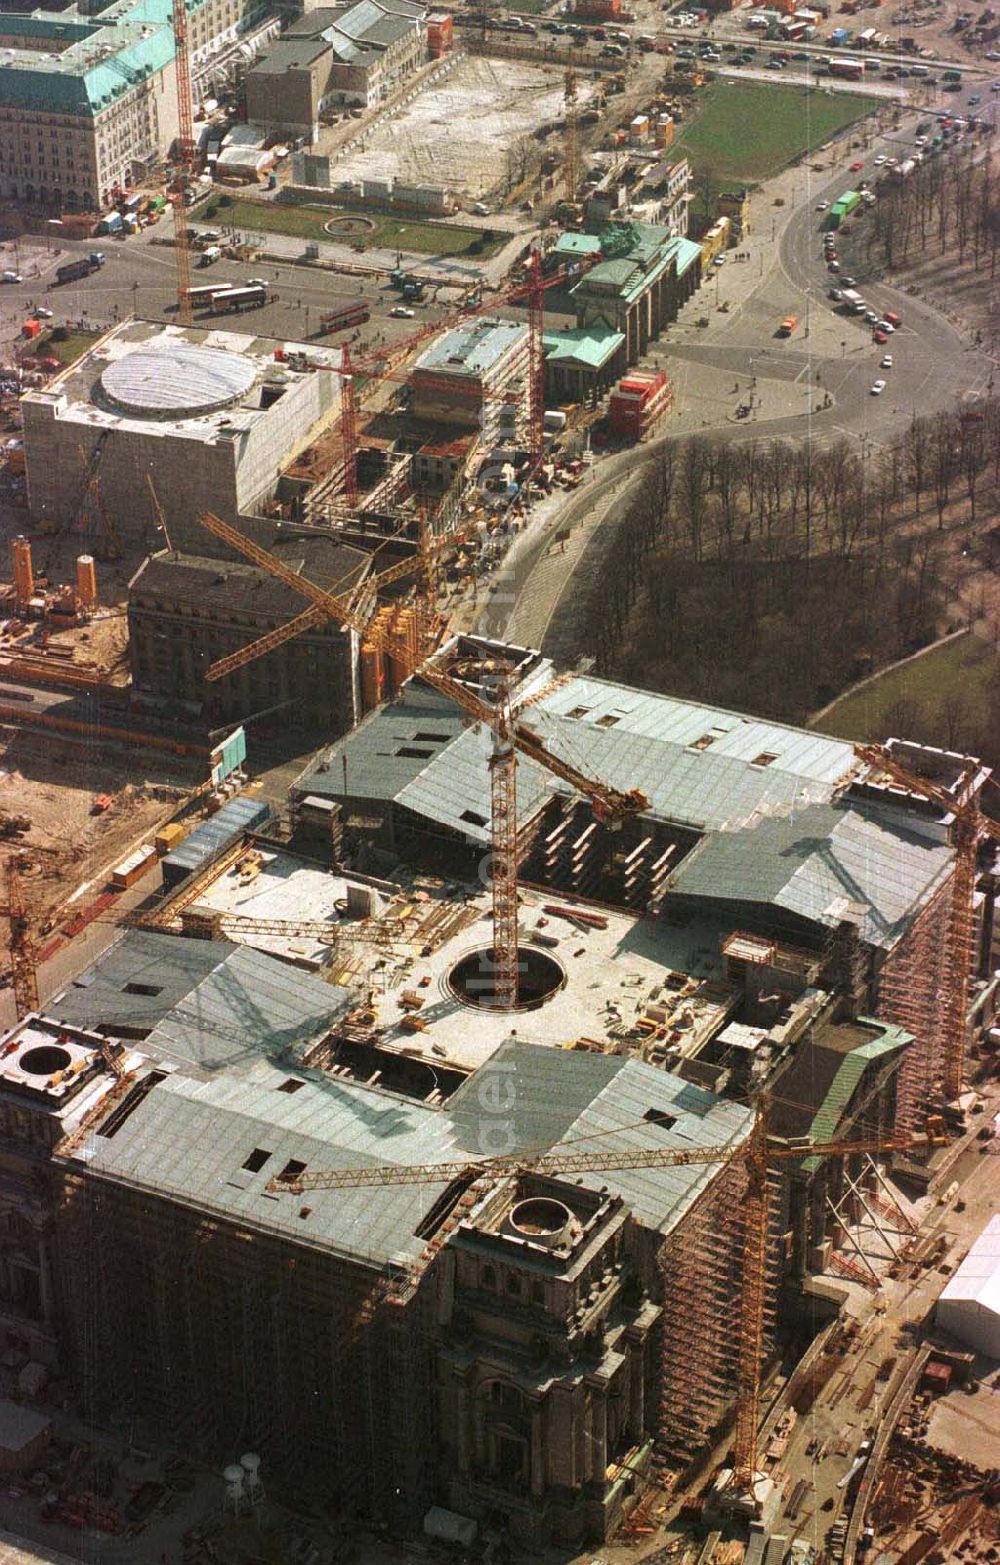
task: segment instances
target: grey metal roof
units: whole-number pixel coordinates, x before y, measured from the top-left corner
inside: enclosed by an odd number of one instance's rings
[[[192,939],[154,931],[130,930],[45,1008],[54,1019],[128,1036],[145,1035],[144,1052],[155,1058],[209,1072],[225,1070],[260,1056],[287,1053],[328,1029],[351,1003],[349,992],[313,977],[276,958],[244,945]]]
[[[755,816],[786,810],[813,800],[826,801],[855,763],[851,743],[800,729],[590,677],[577,677],[556,688],[531,708],[531,719],[556,750],[602,780],[621,788],[639,787],[651,799],[652,813],[695,829],[720,830],[742,826]]]
[[[763,821],[743,831],[707,837],[680,865],[673,880],[674,893],[694,897],[778,906],[815,923],[833,927],[840,921],[844,899],[866,906],[861,928],[863,939],[881,947],[890,948],[904,931],[916,908],[924,903],[949,871],[953,850],[903,818],[844,805],[815,805],[782,819]]]
[[[374,1264],[417,1257],[424,1244],[413,1232],[444,1187],[438,1184],[311,1192],[305,1197],[266,1195],[265,1184],[293,1158],[313,1168],[438,1161],[448,1156],[446,1120],[434,1110],[329,1077],[300,1077],[265,1060],[203,1080],[179,1072],[154,1086],[110,1138],[91,1134],[80,1153],[96,1172],[315,1245],[370,1260]],[[255,1151],[269,1154],[255,1173],[243,1166]],[[280,1090],[291,1077],[305,1083],[293,1093]]]
[[[589,677],[574,677],[532,704],[528,718],[554,752],[596,778],[623,789],[641,788],[651,800],[651,814],[699,830],[736,829],[757,818],[828,800],[855,764],[852,746],[846,741]],[[453,825],[462,808],[488,815],[489,787],[485,764],[486,741],[471,731],[450,702],[411,681],[396,701],[370,715],[355,733],[325,754],[325,771],[313,770],[296,787],[318,793],[343,794],[342,756],[348,756],[348,792],[356,797],[394,799],[440,824]],[[531,814],[545,788],[560,787],[545,771],[521,759],[518,770],[519,815]],[[453,735],[451,746],[418,739],[433,712],[432,732]],[[461,771],[464,802],[458,810],[452,768]],[[422,744],[427,754],[406,754]]]
[[[510,1040],[453,1096],[448,1105],[457,1146],[473,1155],[529,1152],[561,1142],[571,1143],[573,1152],[600,1151],[628,1152],[714,1145],[740,1146],[753,1122],[751,1111],[657,1068],[633,1060],[537,1046]],[[644,1226],[669,1233],[718,1171],[715,1165],[610,1171],[584,1175],[583,1182],[591,1188],[606,1187],[621,1196]],[[670,1127],[645,1121],[650,1110],[675,1117]]]
[[[281,75],[290,70],[305,69],[327,52],[328,44],[324,38],[294,39],[288,38],[275,42],[260,59],[251,66],[251,75]]]
[[[350,991],[323,982],[268,954],[246,946],[237,946],[227,959],[188,992],[145,1040],[143,1051],[153,1057],[193,1065],[205,1071],[219,1071],[257,1054],[277,1055],[290,1053],[321,1036],[352,1005]]]
[[[313,1072],[289,1071],[268,1060],[246,1062],[204,1080],[181,1070],[154,1086],[108,1137],[93,1133],[79,1152],[94,1170],[130,1184],[377,1264],[416,1257],[424,1246],[414,1230],[446,1187],[440,1182],[354,1190],[311,1191],[303,1198],[267,1195],[265,1185],[292,1158],[312,1169],[430,1163],[471,1156],[545,1149],[564,1139],[576,1149],[630,1150],[741,1143],[750,1126],[751,1112],[650,1066],[615,1058],[558,1051],[510,1041],[456,1093],[444,1111]],[[584,1183],[619,1192],[641,1223],[668,1232],[714,1176],[716,1167],[708,1166],[589,1174]],[[649,1109],[677,1116],[670,1128],[643,1123]],[[255,1152],[268,1155],[249,1170],[244,1166]],[[289,1078],[303,1082],[289,1094]]]
[[[344,758],[347,763],[347,791],[352,798],[392,801],[423,771],[431,760],[462,733],[466,720],[455,704],[419,682],[409,681],[396,701],[369,714],[352,733],[325,751],[296,781],[295,793],[342,797],[344,792]]]
[[[132,1036],[143,1030],[151,1030],[195,987],[238,948],[234,943],[199,940],[130,928],[69,984],[63,992],[46,1003],[45,1012],[57,1020],[114,1034],[117,1028],[130,1028]]]
[[[421,771],[396,794],[396,803],[459,832],[476,841],[488,842],[491,811],[491,794],[488,761],[492,744],[491,734],[480,725],[463,730],[452,743],[427,762]],[[530,760],[519,756],[516,775],[518,818],[530,818],[554,782],[549,773]]]

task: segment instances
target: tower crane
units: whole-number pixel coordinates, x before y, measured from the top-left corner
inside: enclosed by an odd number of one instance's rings
[[[193,107],[186,0],[172,0],[172,23],[175,46],[175,66],[178,108],[177,162],[169,193],[173,210],[177,281],[177,314],[180,325],[192,325],[191,269],[186,196],[189,187],[194,161]]]
[[[942,1030],[944,1042],[944,1093],[951,1101],[961,1094],[965,1060],[966,1015],[974,939],[974,915],[973,902],[978,846],[985,836],[1000,844],[1000,824],[983,814],[966,784],[958,796],[903,766],[886,746],[856,743],[855,754],[877,772],[881,772],[906,789],[954,816],[952,839],[956,855],[951,894],[945,955],[945,980],[942,991]]]
[[[390,1165],[306,1171],[289,1176],[275,1175],[267,1185],[268,1192],[300,1195],[308,1191],[462,1182],[532,1175],[568,1177],[622,1170],[743,1163],[748,1187],[742,1203],[744,1227],[739,1306],[739,1331],[733,1477],[734,1492],[752,1495],[755,1477],[763,1358],[770,1219],[769,1174],[776,1163],[814,1157],[907,1151],[946,1142],[941,1119],[929,1118],[924,1136],[903,1132],[887,1137],[870,1136],[822,1141],[777,1139],[768,1134],[766,1106],[759,1109],[747,1140],[735,1148],[729,1143],[698,1147],[652,1148],[639,1151],[576,1151],[556,1146],[549,1151],[433,1164]]]
[[[356,505],[358,497],[357,472],[357,449],[360,383],[385,378],[397,378],[398,368],[423,342],[482,314],[491,314],[504,304],[527,307],[528,320],[529,395],[529,445],[532,467],[536,467],[543,454],[544,388],[544,299],[546,291],[580,276],[603,258],[600,252],[580,259],[573,272],[563,269],[547,277],[542,277],[540,252],[534,250],[529,259],[526,278],[500,294],[478,304],[461,306],[449,317],[423,327],[394,346],[372,354],[354,357],[346,344],[342,349],[342,410],[339,424],[344,460],[344,492],[350,506]]]
[[[449,673],[417,654],[403,641],[363,615],[351,603],[328,592],[289,569],[261,547],[210,512],[200,517],[201,525],[236,552],[287,584],[327,617],[363,635],[398,662],[408,675],[418,674],[423,681],[453,701],[473,719],[488,726],[494,737],[490,768],[493,815],[491,829],[494,939],[492,987],[496,1009],[509,1009],[517,995],[517,833],[515,782],[517,753],[523,754],[584,795],[590,802],[596,819],[615,830],[650,807],[648,798],[637,788],[624,792],[593,779],[551,752],[537,732],[526,725],[511,704],[506,670],[485,669],[496,698],[492,704]],[[210,666],[204,677],[213,681],[241,667],[246,661],[286,639],[284,627]]]
[[[21,880],[19,857],[14,853],[8,857],[5,865],[6,905],[0,911],[10,922],[9,945],[16,1015],[19,1020],[29,1013],[39,1009],[39,996],[36,967],[36,951]]]
[[[579,135],[577,106],[578,84],[575,62],[575,51],[570,48],[564,80],[565,125],[565,151],[564,180],[565,198],[568,203],[575,203],[579,182]]]

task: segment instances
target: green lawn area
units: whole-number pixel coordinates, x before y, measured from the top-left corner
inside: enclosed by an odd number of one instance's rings
[[[197,221],[256,233],[267,231],[328,243],[337,242],[337,237],[325,231],[324,224],[336,217],[362,215],[373,220],[374,228],[361,233],[339,235],[339,242],[362,247],[398,248],[428,255],[463,255],[469,253],[473,245],[483,241],[481,250],[471,252],[485,257],[494,254],[510,236],[472,227],[446,225],[374,212],[361,214],[354,208],[305,206],[270,202],[257,202],[238,197],[213,197],[197,214]]]
[[[875,109],[877,101],[863,96],[832,94],[760,83],[717,80],[698,94],[696,116],[682,128],[675,145],[691,156],[696,175],[708,175],[716,189],[730,181],[756,181],[775,174],[807,150],[823,144],[836,131]]]
[[[942,744],[940,714],[946,703],[961,701],[967,713],[984,704],[990,688],[1000,677],[1000,658],[989,644],[977,636],[968,634],[954,638],[899,668],[889,670],[859,691],[845,695],[820,720],[810,724],[823,732],[850,739],[881,740],[906,725],[908,736]],[[904,702],[907,708],[907,723],[899,724]]]
[[[60,341],[53,340],[51,328],[48,333],[43,333],[30,350],[40,356],[44,348],[45,354],[57,358],[63,366],[69,365],[92,346],[96,338],[101,333],[76,330],[69,330],[65,339]]]
[[[537,15],[550,11],[552,0],[513,0],[507,7],[507,11],[529,15]]]

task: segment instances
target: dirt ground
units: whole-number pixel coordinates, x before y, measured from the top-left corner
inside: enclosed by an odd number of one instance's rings
[[[981,42],[974,38],[974,24],[958,32],[952,30],[957,17],[970,13],[977,19],[984,7],[975,3],[967,4],[960,0],[903,0],[887,14],[882,9],[865,15],[861,26],[874,25],[898,35],[914,37],[919,49],[932,49],[939,58],[983,62],[987,51],[998,46],[997,41]]]
[[[14,840],[28,866],[23,872],[23,883],[30,913],[41,933],[54,926],[80,888],[95,882],[95,893],[107,879],[113,867],[143,840],[150,840],[158,823],[172,812],[177,798],[199,779],[178,760],[159,755],[87,746],[47,735],[44,739],[0,728],[0,812],[29,816],[32,829]],[[114,801],[105,814],[91,814],[96,794],[109,793]]]
[[[488,193],[503,179],[505,152],[540,126],[560,119],[564,109],[564,85],[561,71],[470,56],[458,63],[447,76],[365,137],[360,146],[337,160],[340,179],[397,178],[445,185],[475,199]]]

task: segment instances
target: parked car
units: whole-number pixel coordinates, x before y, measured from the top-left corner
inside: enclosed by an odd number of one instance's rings
[[[36,319],[43,319],[47,320],[53,318],[54,312],[49,308],[42,306],[38,306],[31,312]]]
[[[887,354],[880,360],[880,368],[885,369],[891,369],[893,365],[893,358],[891,354]]]
[[[884,390],[885,390],[887,382],[883,379],[877,379],[872,385],[870,389],[872,395],[881,395]]]
[[[862,171],[864,165],[862,161],[859,160],[854,162],[850,166],[850,172],[857,173]]]
[[[829,206],[829,201],[822,201],[817,204],[815,210],[819,212],[825,212]]]
[[[844,288],[854,289],[858,286],[856,280],[852,277],[846,276],[842,279]]]
[[[389,314],[391,318],[404,319],[410,319],[414,318],[415,314],[414,310],[402,305],[397,305],[390,310]]]
[[[877,344],[882,345],[886,344],[888,341],[888,335],[879,328],[876,328],[873,333],[873,339]]]
[[[0,276],[0,282],[12,284],[19,284],[23,282],[22,274],[12,270],[4,270]]]
[[[879,330],[884,332],[888,335],[891,335],[896,329],[891,322],[886,319],[880,319],[878,323]]]

